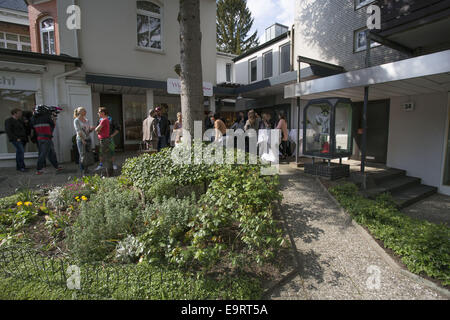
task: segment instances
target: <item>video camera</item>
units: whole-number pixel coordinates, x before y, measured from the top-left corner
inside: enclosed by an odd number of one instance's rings
[[[63,109],[59,107],[54,106],[38,105],[35,108],[35,113],[34,111],[35,116],[47,115],[51,115],[52,116],[56,119],[58,115]]]

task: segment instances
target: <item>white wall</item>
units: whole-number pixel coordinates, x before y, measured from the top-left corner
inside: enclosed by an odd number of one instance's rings
[[[420,95],[405,97],[397,97],[391,98],[387,165],[390,167],[407,170],[407,175],[421,178],[423,184],[439,187],[441,183],[442,175],[441,171],[444,146],[448,98],[447,93],[435,93],[437,94]],[[403,111],[402,105],[407,102],[415,102],[415,110],[411,112]]]
[[[59,25],[59,40],[60,50],[61,54],[66,54],[73,57],[79,57],[77,35],[77,30],[71,30],[67,28],[67,21],[70,16],[67,12],[68,7],[75,4],[75,0],[58,0],[57,5]],[[80,14],[83,15],[83,10]]]
[[[288,37],[272,45],[262,49],[240,60],[235,62],[235,71],[236,83],[243,84],[249,84],[250,80],[249,76],[250,74],[250,70],[249,61],[255,58],[257,59],[257,79],[255,82],[263,80],[263,54],[272,51],[273,67],[273,73],[272,77],[280,76],[280,47],[290,42],[289,36]]]
[[[231,82],[233,83],[235,82],[235,78],[234,73],[235,68],[232,56],[228,56],[221,54],[218,53],[217,56],[217,84],[227,82],[226,73],[226,66],[227,64],[231,64]]]
[[[150,51],[146,49],[137,47],[137,16],[135,0],[78,0],[82,11],[81,26],[79,33],[79,46],[80,54],[87,72],[91,73],[166,81],[169,78],[174,78],[178,77],[174,70],[174,66],[180,63],[179,24],[177,19],[179,11],[179,1],[171,0],[163,0],[155,1],[162,4],[163,10],[163,52]],[[216,2],[212,0],[201,0],[202,63],[203,73],[203,81],[216,84]]]

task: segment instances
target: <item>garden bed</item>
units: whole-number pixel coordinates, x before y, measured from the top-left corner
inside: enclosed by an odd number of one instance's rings
[[[77,265],[89,265],[102,264],[113,269],[134,268],[147,268],[153,270],[164,270],[182,278],[193,279],[198,275],[200,287],[193,296],[188,294],[189,286],[180,286],[172,297],[177,299],[187,295],[195,298],[260,299],[265,285],[281,279],[288,243],[282,233],[279,217],[274,216],[273,203],[281,198],[277,176],[260,176],[261,165],[177,165],[172,161],[170,149],[154,155],[144,155],[126,161],[121,177],[113,178],[87,177],[50,190],[26,191],[0,201],[0,251],[12,245],[34,250],[49,263],[67,261]],[[24,287],[41,288],[36,278],[15,278],[10,276],[0,282],[1,298],[53,298],[59,296],[49,289],[41,294],[27,296]],[[106,295],[93,291],[98,297],[123,298],[123,294]],[[226,288],[233,288],[235,282],[244,286],[226,293]],[[130,295],[132,299],[145,298],[145,294]],[[149,299],[165,297],[164,293],[159,293]],[[6,289],[11,284],[17,295]],[[26,270],[31,267],[24,263],[21,269]]]
[[[367,199],[360,195],[357,187],[350,183],[328,185],[330,192],[358,224],[368,231],[381,246],[397,261],[401,262],[409,271],[428,279],[445,288],[450,289],[450,228],[444,224],[438,225],[425,221],[411,218],[399,211],[388,194],[381,195],[375,200]]]

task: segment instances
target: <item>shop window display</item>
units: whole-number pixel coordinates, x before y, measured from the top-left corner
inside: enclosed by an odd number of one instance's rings
[[[352,105],[349,99],[332,98],[326,99],[313,100],[309,102],[304,111],[304,118],[306,122],[303,133],[305,138],[304,149],[304,155],[320,158],[326,158],[330,159],[346,157],[351,155],[352,149]]]

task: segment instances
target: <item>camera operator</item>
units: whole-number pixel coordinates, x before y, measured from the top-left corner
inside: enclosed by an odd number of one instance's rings
[[[39,154],[38,159],[37,166],[37,170],[36,174],[39,175],[44,174],[43,169],[45,162],[45,160],[47,157],[51,164],[55,167],[57,171],[61,171],[62,169],[58,164],[53,142],[52,140],[53,136],[53,132],[55,127],[55,123],[57,112],[55,108],[49,107],[42,105],[40,105],[35,107],[35,112],[31,120],[31,124],[36,134],[38,145]]]

